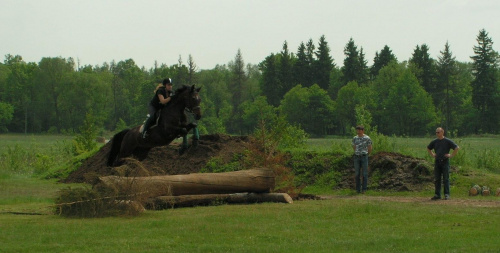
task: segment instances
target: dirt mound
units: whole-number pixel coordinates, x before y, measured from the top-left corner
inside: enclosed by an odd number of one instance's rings
[[[179,155],[180,144],[175,143],[165,146],[156,147],[149,150],[139,149],[134,152],[134,158],[127,158],[123,166],[113,168],[106,165],[109,151],[111,148],[111,142],[106,144],[93,156],[84,161],[80,167],[66,178],[63,182],[70,183],[92,183],[96,176],[117,175],[127,175],[126,170],[134,169],[134,176],[173,175],[180,174],[198,173],[207,163],[211,158],[218,157],[223,162],[229,163],[235,154],[242,153],[248,148],[249,140],[248,136],[233,136],[217,134],[213,135],[201,135],[197,147],[190,147],[184,154]]]
[[[380,152],[369,158],[368,181],[368,188],[373,189],[403,191],[419,191],[425,188],[433,187],[433,168],[430,163],[423,159],[406,156],[396,153]],[[342,181],[338,184],[338,188],[346,188],[355,189],[355,172],[353,166],[342,171]]]

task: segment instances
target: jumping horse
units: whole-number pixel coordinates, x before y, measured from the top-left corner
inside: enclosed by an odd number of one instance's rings
[[[140,148],[144,148],[149,149],[156,146],[161,146],[170,144],[175,138],[183,137],[183,148],[185,149],[187,145],[187,133],[193,128],[196,130],[196,123],[187,123],[187,118],[186,111],[192,113],[197,121],[201,118],[201,112],[200,105],[201,99],[199,95],[200,88],[195,88],[195,85],[189,86],[184,86],[176,90],[175,94],[167,105],[159,111],[159,118],[155,126],[152,126],[148,131],[148,136],[145,138],[142,137],[141,130],[142,125],[129,129],[124,130],[114,135],[111,141],[111,149],[109,153],[107,164],[109,166],[115,166],[120,165],[122,159],[132,155],[135,149]],[[195,132],[195,139],[199,138],[198,131]],[[158,117],[155,115],[155,119]]]

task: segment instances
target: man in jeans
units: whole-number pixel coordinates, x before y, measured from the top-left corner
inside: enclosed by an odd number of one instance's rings
[[[357,125],[356,128],[357,135],[352,139],[352,145],[354,152],[354,165],[355,171],[356,189],[357,193],[363,193],[367,190],[368,168],[368,156],[372,151],[372,142],[369,136],[364,134],[364,127],[361,125]],[[361,189],[360,175],[361,175],[360,171],[361,167],[363,170],[363,183]]]
[[[459,149],[458,145],[451,140],[445,137],[443,128],[439,127],[436,130],[436,138],[427,146],[427,150],[430,155],[435,158],[434,174],[435,178],[435,195],[430,200],[437,200],[441,199],[441,175],[442,175],[444,187],[445,200],[450,200],[450,192],[449,173],[450,167],[449,162],[449,158],[454,157],[457,153]],[[449,154],[450,149],[454,150],[452,154]]]

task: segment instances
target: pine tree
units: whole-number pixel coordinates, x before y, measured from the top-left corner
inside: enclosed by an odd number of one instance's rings
[[[446,42],[444,51],[440,51],[441,55],[438,59],[437,67],[438,71],[437,81],[436,85],[436,89],[432,96],[433,96],[435,105],[441,110],[445,118],[443,126],[447,129],[450,129],[452,120],[451,117],[451,111],[453,110],[453,106],[452,102],[450,98],[456,90],[454,88],[456,80],[457,70],[458,72],[457,65],[455,58],[451,53],[449,44]]]
[[[197,66],[194,61],[192,55],[191,57],[191,53],[188,58],[188,75],[187,80],[189,85],[197,84],[196,83],[196,78],[195,74],[197,70]]]
[[[479,112],[478,129],[490,133],[494,133],[498,132],[498,127],[500,115],[498,111],[500,103],[497,102],[500,97],[499,92],[498,67],[497,63],[498,59],[498,53],[492,49],[493,42],[486,31],[482,29],[477,37],[478,45],[473,48],[475,55],[470,57],[473,61],[473,73],[474,79],[471,84],[472,88],[472,101],[474,106]]]
[[[306,48],[303,42],[299,45],[297,53],[297,59],[294,65],[293,66],[293,73],[294,81],[296,84],[300,84],[305,87],[307,87],[306,84],[308,81],[309,68],[310,62],[309,64],[308,58],[306,54]]]
[[[425,43],[421,46],[417,46],[410,60],[410,62],[417,68],[413,70],[415,75],[418,79],[421,86],[430,94],[434,93],[435,87],[434,81],[435,71],[435,65],[434,60],[430,57],[429,52],[429,48]]]
[[[243,58],[239,48],[233,62],[229,63],[229,67],[231,74],[231,79],[228,88],[232,95],[232,100],[231,102],[233,106],[232,119],[227,123],[229,124],[227,128],[229,132],[242,134],[241,133],[242,128],[243,130],[242,109],[240,105],[244,102],[243,95],[246,91],[246,86],[247,76],[245,72],[245,66]]]
[[[306,58],[308,65],[309,66],[305,69],[308,71],[306,82],[302,85],[305,87],[309,87],[318,82],[316,75],[317,71],[315,68],[316,63],[315,54],[315,47],[314,43],[312,39],[311,39],[307,42],[306,47]]]
[[[292,56],[289,51],[287,42],[285,41],[283,45],[283,48],[280,54],[280,69],[279,74],[280,82],[282,85],[282,89],[280,98],[294,86],[295,86],[292,69],[293,65],[292,66],[293,62]]]
[[[359,60],[359,70],[358,83],[361,85],[363,85],[367,83],[369,78],[369,70],[367,66],[367,60],[365,59],[365,55],[363,51],[363,50],[362,46],[360,49]]]
[[[237,110],[236,109],[242,102],[242,94],[244,91],[244,83],[246,80],[245,70],[245,66],[243,58],[240,49],[238,49],[234,62],[231,64],[229,64],[232,76],[232,79],[229,88],[233,95],[232,98],[233,109]]]
[[[277,59],[276,55],[272,54],[267,56],[265,60],[259,65],[259,68],[262,72],[262,80],[260,83],[261,89],[263,93],[267,98],[267,102],[271,105],[276,107],[279,106],[281,98],[279,93],[282,89],[281,84],[278,77],[278,72]]]
[[[318,49],[315,53],[317,59],[314,65],[317,72],[315,74],[316,78],[314,78],[319,86],[324,90],[328,90],[329,85],[330,81],[330,73],[334,66],[333,59],[330,55],[330,49],[324,35],[320,37]]]
[[[383,49],[380,51],[380,55],[377,51],[375,55],[373,62],[374,62],[370,70],[371,77],[372,81],[378,74],[381,68],[388,65],[391,61],[397,61],[397,57],[393,54],[391,49],[386,45],[385,45]]]
[[[344,85],[352,81],[357,81],[357,74],[359,62],[359,53],[353,39],[351,37],[349,41],[347,44],[344,49],[344,53],[345,57],[344,60],[343,65],[341,68],[341,70],[343,74],[343,79]]]
[[[367,63],[364,57],[364,52],[363,54],[362,47],[359,52],[354,42],[354,41],[351,37],[344,50],[345,57],[344,61],[344,65],[341,69],[343,75],[343,79],[344,85],[352,81],[356,81],[359,85],[366,83],[368,79],[368,72]]]

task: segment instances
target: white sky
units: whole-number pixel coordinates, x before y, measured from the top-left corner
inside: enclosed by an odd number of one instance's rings
[[[388,44],[399,61],[408,60],[417,45],[426,44],[430,47],[431,57],[437,59],[446,42],[450,43],[452,54],[460,61],[470,61],[479,31],[484,28],[492,39],[494,50],[500,51],[500,0],[490,0],[296,0],[122,0],[0,0],[0,61],[4,61],[6,54],[21,55],[26,62],[39,62],[42,57],[72,57],[83,65],[101,65],[105,62],[133,59],[139,67],[151,68],[156,60],[169,66],[177,63],[180,54],[185,64],[190,53],[199,69],[212,69],[218,64],[226,64],[234,59],[239,48],[246,63],[258,64],[271,54],[281,51],[283,43],[287,41],[291,52],[296,53],[300,43],[312,39],[317,47],[320,36],[325,35],[336,65],[342,66],[344,57],[343,49],[352,36],[358,48],[362,47],[370,66],[376,53]]]

